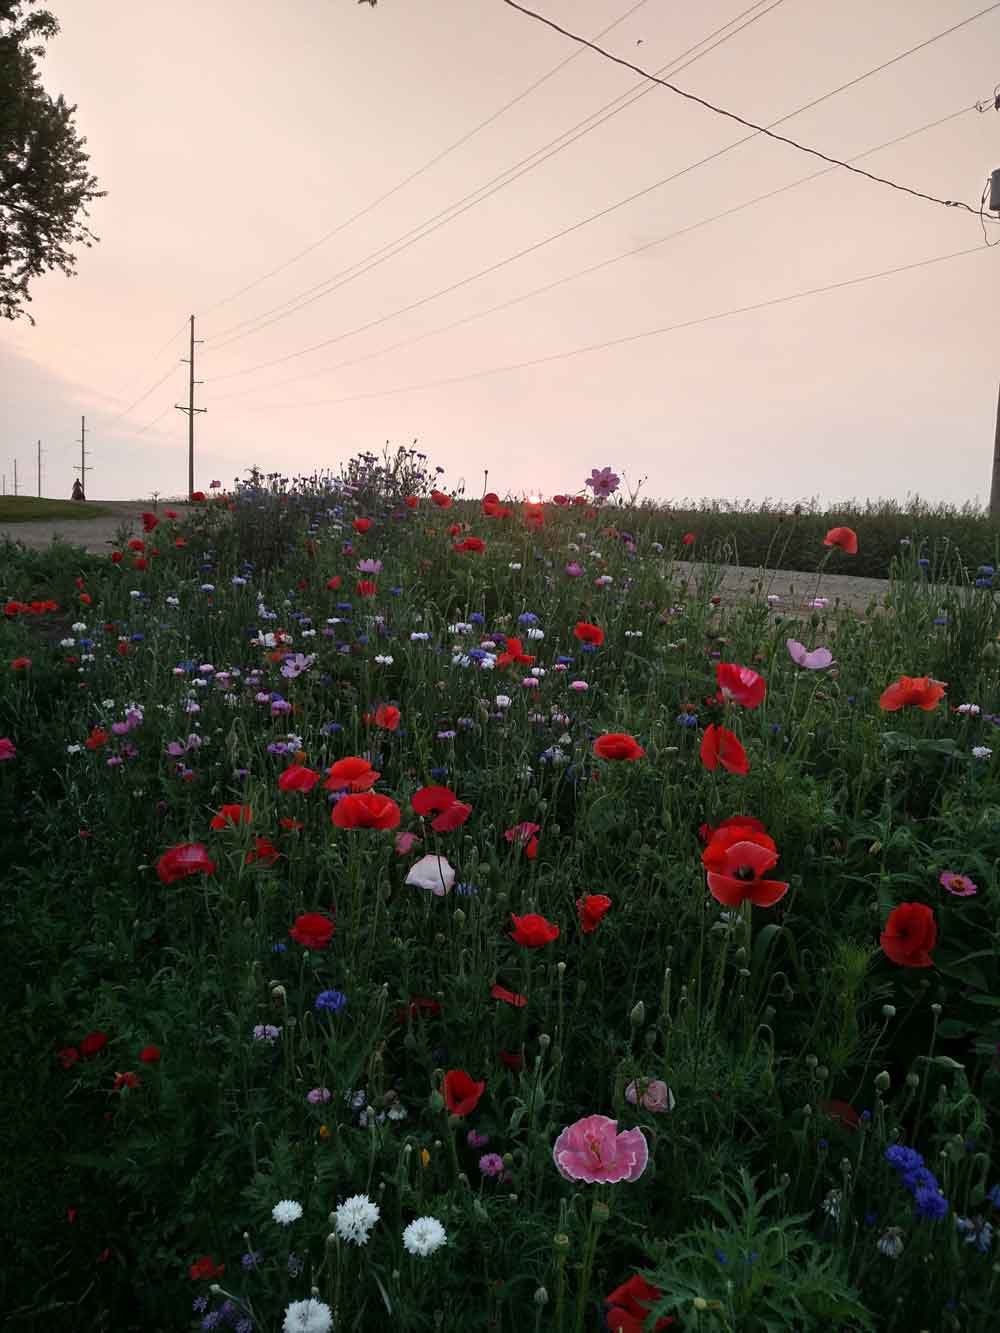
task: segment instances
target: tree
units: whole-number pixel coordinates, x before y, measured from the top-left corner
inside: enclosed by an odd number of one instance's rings
[[[72,119],[77,107],[68,106],[61,95],[54,99],[42,88],[36,61],[44,54],[44,43],[59,31],[58,22],[49,11],[32,9],[38,0],[0,0],[0,316],[13,320],[23,315],[35,322],[23,307],[30,302],[29,281],[55,268],[72,277],[76,261],[71,247],[82,244],[88,248],[98,239],[81,220],[87,217],[87,204],[107,193],[96,189],[98,182],[89,173],[89,158]]]

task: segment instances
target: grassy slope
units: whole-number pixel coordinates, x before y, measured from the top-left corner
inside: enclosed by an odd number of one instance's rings
[[[49,519],[66,519],[83,520],[95,518],[110,513],[105,507],[94,503],[21,496],[2,496],[0,500],[0,523],[43,521]]]

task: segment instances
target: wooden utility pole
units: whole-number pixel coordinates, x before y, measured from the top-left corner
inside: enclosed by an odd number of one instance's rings
[[[1000,520],[1000,392],[998,392],[997,414],[996,419],[993,464],[989,509],[989,515],[992,520],[996,521]]]
[[[207,409],[194,407],[194,385],[204,383],[195,379],[195,345],[204,341],[196,340],[194,336],[194,326],[195,318],[193,314],[190,318],[190,356],[186,359],[181,358],[182,362],[189,364],[189,402],[187,407],[175,403],[175,408],[187,413],[189,418],[188,485],[188,498],[194,493],[194,417],[197,412],[204,413]]]
[[[42,471],[42,447],[40,439],[37,443],[37,490],[38,498],[42,498],[42,485],[41,481]]]
[[[85,422],[85,416],[81,416],[81,436],[80,441],[81,455],[81,462],[74,470],[80,471],[80,480],[81,488],[84,493],[84,499],[86,499],[86,490],[85,473],[89,470],[93,470],[92,466],[86,465],[85,458],[90,451],[87,451],[85,447],[85,435],[86,431]]]
[[[15,456],[13,463],[13,493],[16,498],[18,494],[18,475],[17,460]]]

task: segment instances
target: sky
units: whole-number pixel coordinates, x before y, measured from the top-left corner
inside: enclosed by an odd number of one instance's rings
[[[187,484],[187,347],[190,314],[198,336],[195,487],[231,483],[253,465],[288,475],[341,466],[355,452],[417,442],[451,485],[518,493],[578,491],[592,468],[610,465],[644,496],[794,501],[919,496],[959,503],[988,497],[1000,363],[995,352],[1000,250],[987,251],[979,217],[918,199],[838,168],[756,204],[749,201],[821,171],[824,162],[760,135],[729,149],[749,131],[583,48],[495,0],[285,0],[172,0],[167,18],[161,0],[48,0],[62,27],[42,63],[44,86],[70,100],[102,189],[88,220],[101,242],[80,252],[74,279],[55,272],[33,283],[31,313],[0,333],[0,470],[9,493],[17,458],[21,491],[35,492],[36,440],[43,443],[43,494],[69,497],[86,415],[90,499],[181,495]],[[832,97],[824,95],[985,8],[990,0],[840,0],[835,6],[808,0],[536,0],[539,11],[616,53],[764,126],[822,97],[777,131],[837,158],[850,158],[957,112],[953,119],[865,157],[858,165],[926,193],[978,205],[988,173],[1000,165],[1000,115],[974,108],[996,85],[1000,7]],[[792,300],[782,298],[908,265],[920,267]]]

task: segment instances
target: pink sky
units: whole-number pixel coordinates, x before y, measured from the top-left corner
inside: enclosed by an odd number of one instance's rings
[[[194,312],[200,337],[196,485],[231,481],[251,464],[287,473],[337,466],[356,451],[412,441],[478,494],[486,468],[492,490],[577,490],[592,467],[610,464],[653,496],[799,499],[920,495],[959,502],[988,495],[997,389],[996,316],[1000,251],[986,252],[978,218],[900,194],[840,170],[465,325],[383,352],[815,173],[823,163],[761,136],[530,255],[405,314],[394,314],[738,140],[745,130],[659,88],[428,236],[285,318],[221,347],[229,330],[354,267],[581,122],[638,82],[637,77],[588,51],[371,212],[264,282],[256,281],[397,185],[577,50],[570,42],[494,0],[382,0],[376,10],[349,0],[232,1],[48,0],[63,26],[42,66],[46,87],[72,101],[105,197],[91,211],[100,244],[80,252],[77,278],[51,274],[32,287],[35,324],[6,324],[0,352],[5,427],[0,465],[9,491],[16,456],[23,490],[34,492],[36,439],[44,443],[43,493],[69,496],[81,414],[87,414],[91,497],[126,498],[183,492],[187,475],[186,371],[184,335],[163,346]],[[988,172],[1000,165],[1000,116],[970,108],[993,92],[1000,39],[1000,8],[783,125],[780,131],[842,159],[964,108],[968,112],[858,164],[926,192],[977,204]],[[989,0],[840,1],[780,0],[771,11],[675,76],[681,86],[767,124],[985,7]],[[601,42],[648,69],[657,70],[746,9],[750,0],[647,0]],[[976,253],[890,277],[506,373],[480,374],[977,246]],[[540,11],[591,38],[631,9],[636,0],[537,0]],[[249,374],[236,374],[328,340],[332,345]],[[168,378],[124,416],[119,414],[163,376]]]

